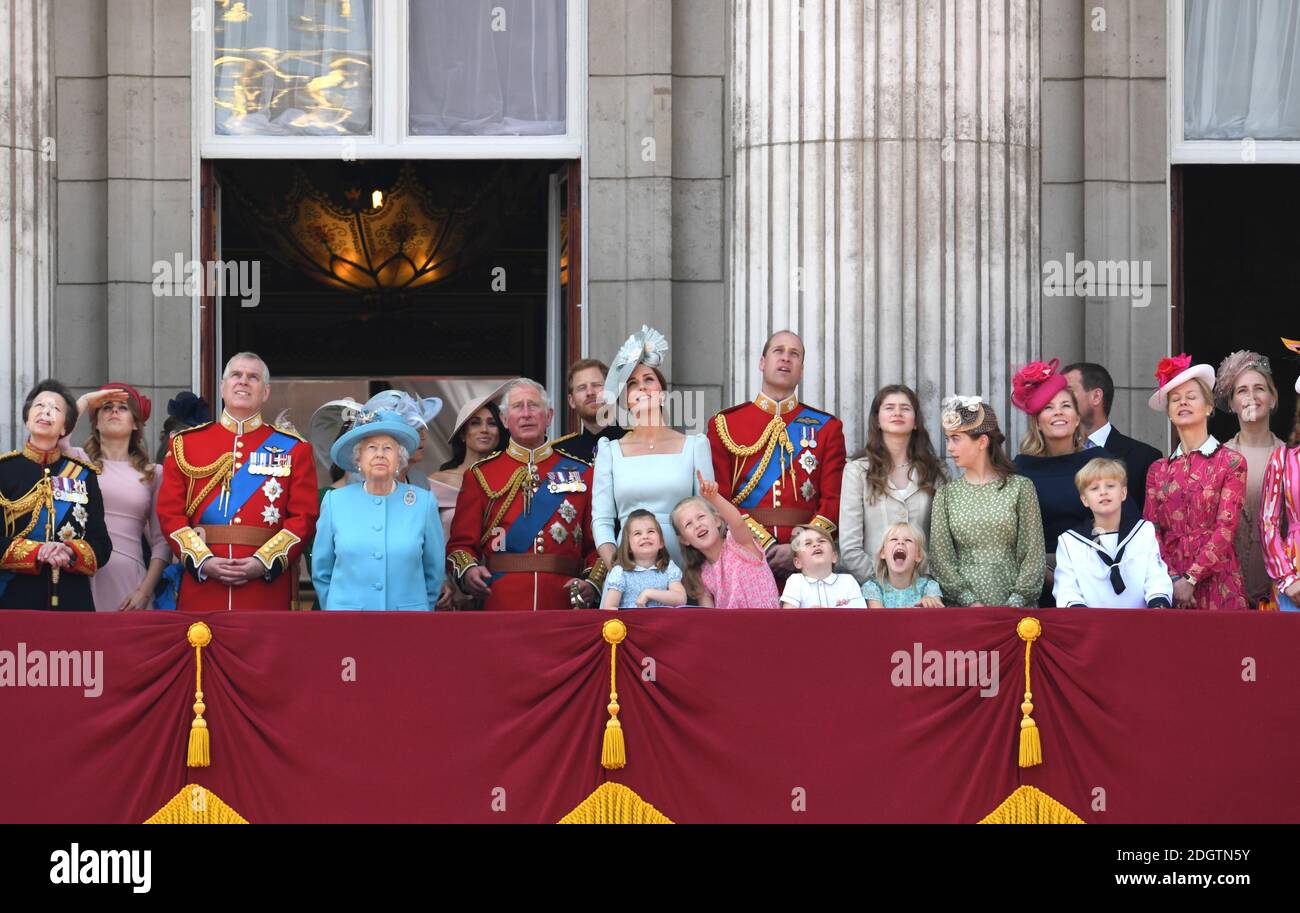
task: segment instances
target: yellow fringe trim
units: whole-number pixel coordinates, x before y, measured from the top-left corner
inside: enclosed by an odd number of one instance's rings
[[[619,783],[607,782],[602,784],[570,813],[560,820],[558,824],[673,824],[674,822],[644,800],[634,791]]]
[[[978,823],[983,824],[1086,824],[1079,816],[1051,796],[1032,786],[1020,786],[992,812]]]
[[[144,823],[149,824],[248,824],[246,820],[212,792],[199,785],[187,785]]]

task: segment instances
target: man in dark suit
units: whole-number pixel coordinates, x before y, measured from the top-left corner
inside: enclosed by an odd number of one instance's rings
[[[1086,448],[1104,446],[1111,454],[1125,462],[1128,474],[1128,488],[1140,507],[1144,507],[1146,478],[1149,467],[1162,456],[1156,448],[1122,434],[1111,425],[1109,418],[1114,396],[1114,385],[1110,373],[1102,366],[1095,363],[1082,362],[1067,366],[1063,372],[1078,403],[1082,428],[1087,436]]]

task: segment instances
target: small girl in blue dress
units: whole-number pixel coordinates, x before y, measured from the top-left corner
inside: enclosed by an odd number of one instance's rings
[[[870,608],[907,608],[912,607],[943,608],[942,593],[938,582],[921,574],[926,558],[924,534],[909,523],[900,521],[886,531],[875,564],[875,576],[865,581],[860,590]]]
[[[680,568],[672,561],[665,546],[663,531],[655,515],[648,510],[638,509],[630,513],[624,525],[614,564],[607,575],[602,609],[625,609],[685,605],[687,598]]]

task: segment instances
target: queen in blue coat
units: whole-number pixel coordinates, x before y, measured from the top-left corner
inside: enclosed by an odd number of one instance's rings
[[[338,438],[331,448],[331,458],[340,468],[360,475],[361,481],[328,492],[323,499],[313,550],[312,567],[313,582],[321,607],[326,610],[378,611],[431,611],[438,598],[445,574],[445,542],[436,499],[426,490],[398,481],[419,441],[416,434],[397,412],[360,413],[353,428]]]

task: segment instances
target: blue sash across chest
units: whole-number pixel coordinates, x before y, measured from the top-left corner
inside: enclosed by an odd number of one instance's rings
[[[57,532],[64,522],[73,505],[73,501],[56,499],[52,502],[54,506],[52,527],[57,540]],[[42,505],[38,510],[35,525],[27,535],[33,541],[45,542],[48,511],[47,505]],[[51,474],[54,476],[84,481],[91,470],[71,461],[65,461],[65,466],[60,472]],[[1,596],[14,576],[13,571],[0,571],[0,594]]]
[[[530,554],[537,535],[549,522],[565,498],[574,492],[561,491],[551,492],[543,476],[542,484],[532,498],[530,510],[526,513],[521,511],[511,523],[505,538],[506,553]],[[546,471],[551,472],[572,472],[580,475],[589,467],[576,460],[562,459]]]
[[[753,508],[759,506],[767,496],[782,473],[783,462],[778,454],[774,452],[753,490],[738,505],[743,508]],[[822,429],[830,419],[830,415],[803,405],[795,415],[791,422],[787,424],[787,435],[797,427],[808,429],[814,434]],[[794,450],[790,459],[796,464],[804,448],[805,438],[803,434],[790,437]],[[737,485],[737,489],[746,488],[762,460],[755,462]]]
[[[264,483],[267,477],[253,474],[250,470],[254,463],[253,455],[266,452],[268,458],[277,453],[289,453],[298,442],[296,438],[280,432],[274,432],[257,448],[248,454],[241,468],[233,474],[230,484],[230,495],[222,509],[222,499],[219,494],[210,500],[200,517],[200,523],[207,525],[227,525],[243,506]]]

